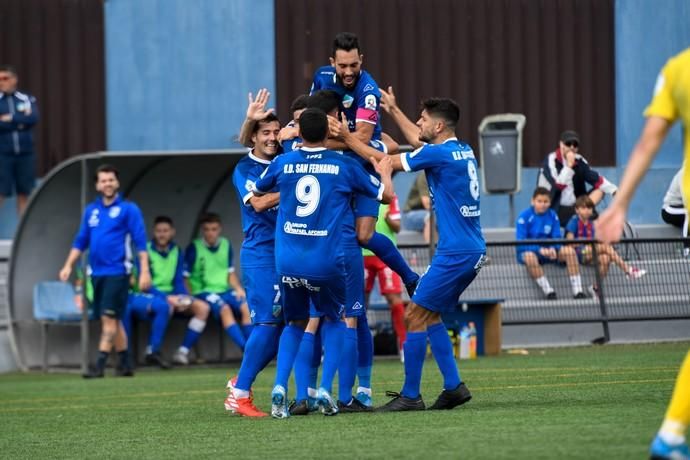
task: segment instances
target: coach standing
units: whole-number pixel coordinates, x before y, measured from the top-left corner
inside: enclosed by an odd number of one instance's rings
[[[104,371],[109,354],[114,347],[120,357],[116,375],[125,376],[133,376],[133,371],[128,352],[128,339],[121,321],[127,304],[129,287],[128,260],[130,240],[136,249],[140,263],[139,286],[142,291],[147,291],[151,287],[151,282],[145,228],[142,214],[137,205],[121,198],[119,194],[119,174],[116,168],[110,165],[100,165],[96,172],[96,188],[100,195],[95,201],[86,207],[79,230],[67,259],[59,274],[60,280],[65,281],[69,279],[73,266],[87,247],[89,248],[89,262],[94,290],[93,309],[101,318],[101,335],[99,343],[99,355],[96,365],[85,374],[83,378],[96,378],[104,376]]]
[[[38,110],[35,97],[16,90],[18,81],[17,74],[13,67],[5,65],[0,65],[0,206],[6,197],[11,197],[16,189],[18,214],[22,214],[26,206],[29,195],[35,183],[35,157],[32,130],[38,119]]]

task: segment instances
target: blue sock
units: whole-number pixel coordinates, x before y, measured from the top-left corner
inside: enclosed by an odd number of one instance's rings
[[[284,328],[280,338],[278,350],[276,372],[275,381],[275,385],[281,385],[287,390],[288,386],[288,382],[300,345],[304,332],[302,328],[293,325],[289,325]]]
[[[240,326],[242,327],[241,328],[246,341],[247,340],[249,339],[253,329],[254,329],[254,325],[252,324],[244,324]]]
[[[247,341],[245,347],[244,354],[235,386],[239,389],[249,391],[256,377],[271,359],[266,359],[267,355],[273,355],[273,351],[275,346],[277,328],[269,325],[257,325]]]
[[[442,322],[429,327],[427,331],[433,355],[444,378],[444,389],[449,390],[455,389],[461,382],[457,365],[453,354],[452,345],[445,326]]]
[[[362,246],[373,252],[389,267],[400,276],[406,285],[420,278],[409,266],[392,241],[385,236],[375,231],[368,244]]]
[[[191,350],[198,340],[203,330],[200,331],[187,327],[185,335],[183,339],[182,346],[188,350]]]
[[[310,378],[310,374],[312,366],[312,360],[314,352],[314,341],[315,337],[313,333],[309,332],[305,332],[302,339],[294,366],[296,391],[296,400],[299,401],[306,400],[308,396],[308,389]]]
[[[357,371],[358,383],[360,387],[371,388],[371,374],[374,350],[373,345],[373,338],[367,320],[366,313],[358,318],[357,331],[357,346],[358,356]]]
[[[401,394],[406,397],[411,398],[416,398],[420,396],[420,390],[422,371],[426,350],[426,346],[427,332],[408,332],[407,339],[404,345],[404,351],[405,361],[404,365],[405,371],[405,379]]]
[[[310,388],[317,389],[318,370],[321,364],[321,360],[323,353],[323,349],[322,344],[323,342],[321,332],[322,334],[321,324],[314,337],[314,342],[313,346],[312,359],[310,366],[309,372],[308,387]]]
[[[324,350],[324,356],[322,373],[320,386],[330,393],[332,392],[332,383],[339,366],[343,345],[345,330],[346,328],[344,322],[339,321],[324,321],[322,327]]]
[[[339,394],[338,399],[345,404],[349,403],[352,398],[352,389],[354,385],[355,377],[357,366],[358,357],[357,328],[346,327],[342,351],[340,364],[338,372],[339,376]]]
[[[229,326],[225,329],[226,334],[236,343],[241,350],[244,350],[246,342],[244,335],[243,335],[241,327],[236,323]]]
[[[151,353],[156,353],[160,351],[164,337],[170,318],[170,307],[169,307],[166,299],[161,297],[156,297],[152,304],[153,313],[154,313],[149,340],[149,344],[151,348]]]

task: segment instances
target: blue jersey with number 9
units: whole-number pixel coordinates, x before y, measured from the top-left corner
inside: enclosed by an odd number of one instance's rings
[[[277,156],[254,185],[254,190],[259,193],[265,193],[277,186],[280,193],[280,203],[276,228],[276,269],[281,276],[320,280],[344,275],[345,269],[343,247],[345,235],[343,229],[347,215],[351,214],[350,203],[353,194],[360,194],[381,200],[384,187],[377,178],[367,173],[361,165],[342,154],[322,148],[303,148]]]
[[[401,154],[401,163],[407,172],[425,170],[427,180],[439,231],[439,241],[436,254],[445,255],[486,252],[486,247],[480,224],[480,199],[477,163],[471,147],[455,138],[451,138],[440,144],[427,144],[412,152]]]

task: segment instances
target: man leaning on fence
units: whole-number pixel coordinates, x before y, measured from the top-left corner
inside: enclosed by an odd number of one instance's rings
[[[142,213],[136,204],[125,200],[119,194],[119,174],[117,169],[110,165],[100,165],[95,173],[96,189],[101,195],[85,208],[80,227],[66,261],[59,273],[60,280],[65,282],[69,279],[72,269],[84,250],[89,247],[89,264],[92,270],[92,280],[94,293],[92,307],[101,320],[101,334],[99,344],[99,354],[96,364],[84,374],[84,378],[96,378],[103,377],[108,356],[113,348],[118,352],[119,360],[116,375],[123,376],[133,376],[133,371],[128,349],[128,340],[122,322],[128,298],[129,287],[128,258],[130,237],[136,249],[140,265],[139,286],[142,291],[147,291],[151,285],[145,228]]]

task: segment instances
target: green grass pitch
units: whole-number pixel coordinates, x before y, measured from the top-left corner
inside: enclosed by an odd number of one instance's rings
[[[380,414],[342,414],[329,418],[317,413],[285,420],[240,418],[223,411],[226,379],[238,371],[236,362],[231,368],[195,368],[166,371],[142,370],[133,378],[114,378],[110,369],[105,380],[85,381],[74,374],[12,374],[0,376],[0,458],[275,458],[390,458],[464,458],[521,459],[588,458],[644,458],[649,444],[662,419],[680,363],[690,344],[686,343],[654,344],[531,350],[529,356],[505,355],[460,362],[462,376],[475,396],[469,404],[451,411]],[[385,403],[384,390],[399,391],[403,376],[402,364],[394,360],[376,360],[373,377],[375,404]],[[426,360],[422,392],[427,404],[432,404],[441,388],[441,379],[433,359]],[[257,405],[268,411],[274,368],[270,366],[259,378],[254,388]]]

